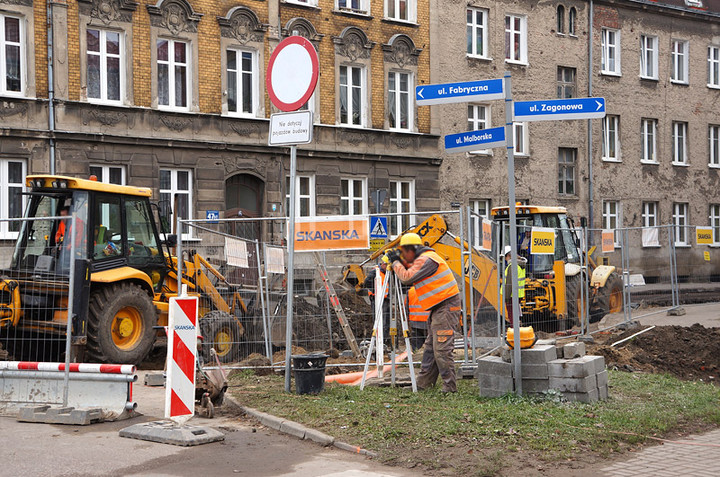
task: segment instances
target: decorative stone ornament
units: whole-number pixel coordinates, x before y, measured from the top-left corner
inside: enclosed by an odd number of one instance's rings
[[[238,6],[229,10],[226,16],[217,18],[221,31],[221,35],[226,38],[233,38],[243,45],[249,42],[262,42],[269,25],[262,24],[256,14],[249,8],[242,6]]]
[[[161,0],[155,5],[148,5],[147,8],[150,15],[151,26],[153,26],[167,29],[171,34],[175,36],[182,32],[197,33],[197,25],[203,14],[196,13],[190,4],[185,0]]]
[[[128,0],[79,0],[79,5],[81,13],[99,21],[106,25],[116,22],[124,22],[128,23],[132,22],[132,15],[139,3]]]
[[[418,62],[418,57],[422,50],[417,48],[416,47],[413,41],[409,36],[402,34],[397,34],[390,38],[389,43],[382,46],[385,61],[394,63],[401,67],[405,67],[407,65],[417,66]]]
[[[374,42],[370,41],[364,31],[354,26],[351,26],[344,29],[340,36],[332,38],[335,44],[336,54],[345,57],[354,62],[360,59],[366,59],[370,58],[370,53],[375,44]]]

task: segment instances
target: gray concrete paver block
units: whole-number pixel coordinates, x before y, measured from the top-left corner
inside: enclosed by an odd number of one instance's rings
[[[306,427],[292,421],[283,421],[281,425],[279,430],[287,434],[292,435],[301,439],[304,439],[307,431]]]
[[[566,359],[570,359],[577,358],[585,356],[586,352],[586,347],[585,343],[581,342],[572,342],[574,343],[569,343],[563,346],[563,357]]]

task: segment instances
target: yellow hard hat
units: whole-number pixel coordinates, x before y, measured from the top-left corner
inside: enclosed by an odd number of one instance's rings
[[[381,261],[387,264],[390,264],[390,262],[387,256],[385,255],[383,255],[381,259]]]
[[[400,246],[417,246],[422,245],[422,241],[419,235],[414,233],[407,233],[402,236],[400,242]]]

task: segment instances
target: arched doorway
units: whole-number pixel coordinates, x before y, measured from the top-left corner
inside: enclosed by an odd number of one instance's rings
[[[252,218],[261,216],[264,193],[264,182],[255,176],[248,174],[237,174],[227,179],[225,183],[225,217],[230,218],[243,217]],[[242,222],[231,222],[230,228],[227,232],[236,236],[251,240],[260,239],[261,228],[257,222],[250,224]]]

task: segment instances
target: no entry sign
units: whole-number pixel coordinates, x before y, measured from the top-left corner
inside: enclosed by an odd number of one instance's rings
[[[291,36],[282,41],[272,53],[269,63],[266,78],[266,87],[272,103],[279,109],[286,112],[296,111],[306,103],[314,93],[319,75],[319,62],[316,50],[310,41],[300,36]]]

